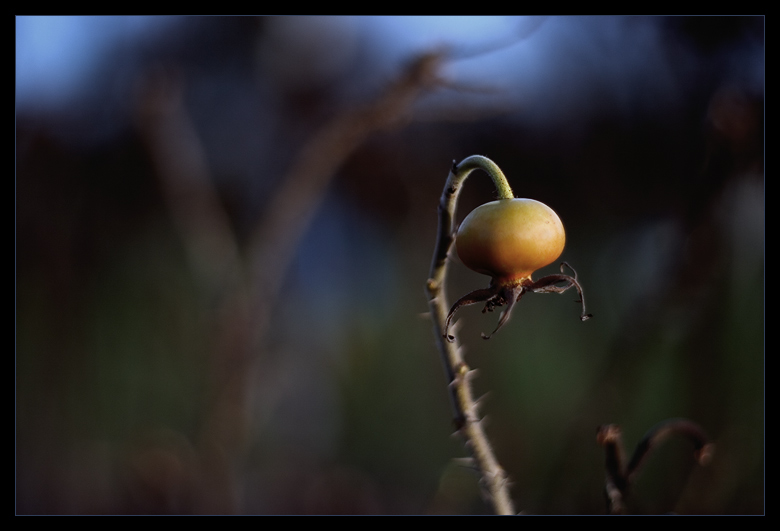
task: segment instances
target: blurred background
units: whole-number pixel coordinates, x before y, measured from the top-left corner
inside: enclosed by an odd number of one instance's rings
[[[681,416],[699,423],[717,444],[714,460],[707,468],[694,465],[689,441],[672,439],[652,454],[627,501],[634,513],[764,513],[764,19],[760,17],[393,18],[389,17],[17,17],[16,26],[16,513],[103,513],[452,514],[488,512],[475,475],[452,460],[467,454],[454,432],[445,378],[434,340],[424,289],[435,241],[438,201],[452,161],[482,153],[503,168],[517,196],[537,199],[556,209],[568,232],[563,258],[577,270],[595,319],[581,323],[574,295],[529,295],[513,310],[513,318],[490,342],[479,339],[499,318],[470,306],[457,316],[468,363],[480,371],[475,383],[499,460],[511,477],[516,505],[527,513],[604,513],[604,455],[596,440],[597,425],[619,423],[629,452],[658,421]],[[467,270],[454,258],[447,288],[450,300],[488,284],[489,278]],[[466,184],[457,218],[494,197],[490,179],[477,172]]]

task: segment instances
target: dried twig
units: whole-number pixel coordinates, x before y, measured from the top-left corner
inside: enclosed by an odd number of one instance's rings
[[[671,435],[678,434],[687,437],[694,445],[694,457],[700,466],[710,463],[714,450],[714,444],[709,442],[708,438],[702,428],[695,423],[685,419],[670,419],[657,424],[648,431],[638,445],[629,463],[626,466],[620,427],[615,424],[600,426],[597,431],[597,442],[604,447],[606,458],[605,466],[607,474],[606,487],[607,508],[610,514],[624,514],[626,510],[624,499],[629,488],[646,459],[655,447]]]

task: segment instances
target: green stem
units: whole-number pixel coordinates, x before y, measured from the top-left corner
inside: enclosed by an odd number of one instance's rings
[[[435,336],[447,377],[455,421],[459,433],[464,437],[466,446],[472,454],[475,467],[481,476],[481,483],[488,499],[497,514],[515,514],[508,486],[507,475],[498,462],[483,429],[471,386],[471,381],[475,373],[465,364],[457,338],[451,342],[444,338],[445,323],[449,307],[445,288],[447,257],[454,241],[455,227],[455,208],[464,181],[476,168],[485,171],[494,180],[500,199],[515,197],[503,173],[495,163],[483,156],[475,155],[465,159],[458,165],[453,166],[446,183],[438,206],[439,222],[437,239],[428,280],[426,286]]]
[[[454,184],[461,184],[469,175],[473,170],[480,169],[486,172],[492,179],[496,188],[499,199],[509,199],[514,198],[513,192],[505,176],[499,167],[491,160],[486,157],[479,155],[473,155],[465,159],[458,164]]]

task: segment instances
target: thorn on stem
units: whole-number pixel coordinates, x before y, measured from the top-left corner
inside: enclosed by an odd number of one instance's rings
[[[478,470],[476,462],[473,458],[469,457],[462,458],[453,458],[453,462],[457,465],[466,468],[474,470]]]
[[[477,411],[478,410],[486,403],[489,393],[485,393],[474,401],[474,405]]]
[[[452,435],[460,435],[462,430],[466,423],[466,419],[464,415],[460,414],[453,419],[453,423],[456,431]]]
[[[695,451],[694,455],[699,465],[703,466],[707,466],[712,460],[715,448],[715,445],[712,443],[708,443],[700,449]]]

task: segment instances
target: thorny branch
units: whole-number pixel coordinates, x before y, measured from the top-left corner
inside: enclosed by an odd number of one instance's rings
[[[426,288],[434,327],[434,334],[446,372],[456,425],[474,459],[474,464],[481,477],[481,483],[487,498],[497,514],[511,515],[516,514],[510,497],[507,475],[498,462],[482,427],[470,382],[475,373],[465,362],[456,338],[445,339],[445,327],[449,305],[447,301],[445,288],[447,257],[454,240],[455,227],[454,214],[457,201],[464,180],[475,169],[480,168],[484,170],[486,162],[493,163],[483,157],[474,156],[466,159],[459,165],[454,165],[447,179],[438,208],[439,218],[438,235]],[[504,195],[511,195],[511,188],[499,191]]]

